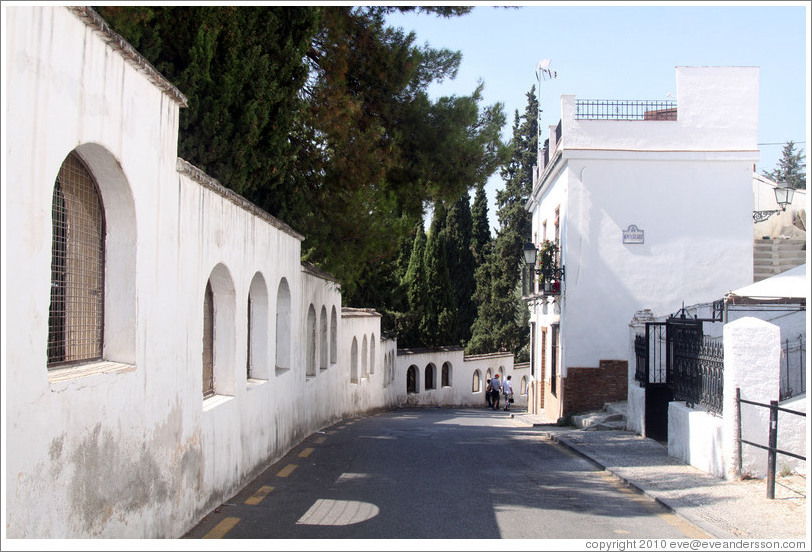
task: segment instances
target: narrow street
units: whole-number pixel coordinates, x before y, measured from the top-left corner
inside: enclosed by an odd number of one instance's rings
[[[546,437],[543,429],[518,426],[506,412],[483,408],[458,409],[427,408],[398,410],[343,422],[312,435],[198,524],[183,538],[326,539],[564,539],[704,538],[708,535],[673,514],[649,498],[630,489],[588,461]]]

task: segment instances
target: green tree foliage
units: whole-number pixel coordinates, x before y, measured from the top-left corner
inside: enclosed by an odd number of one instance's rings
[[[500,167],[505,155],[499,133],[505,121],[501,103],[481,107],[481,84],[469,95],[431,99],[426,92],[430,84],[455,77],[462,55],[458,52],[415,45],[415,35],[386,25],[386,15],[394,10],[416,10],[443,17],[465,15],[470,7],[322,6],[215,6],[98,7],[103,17],[189,98],[189,108],[181,110],[179,155],[305,235],[303,258],[334,274],[342,283],[344,304],[401,309],[391,297],[404,236],[410,236],[426,205],[436,201],[452,202],[473,186],[483,182]]]
[[[484,183],[479,182],[476,186],[476,190],[473,204],[471,209],[472,223],[472,231],[471,246],[475,261],[478,265],[483,261],[485,256],[484,251],[486,245],[491,239],[490,226],[488,216],[488,206]]]
[[[536,161],[537,152],[538,106],[534,86],[527,94],[527,106],[523,115],[515,114],[512,139],[510,145],[510,159],[500,173],[505,182],[505,189],[497,191],[498,218],[500,227],[491,249],[487,249],[484,263],[477,272],[477,286],[478,318],[474,326],[472,338],[467,349],[469,353],[482,353],[491,350],[506,350],[518,355],[527,345],[529,334],[525,316],[521,312],[528,310],[521,300],[520,279],[522,261],[522,245],[530,234],[531,217],[524,207],[532,191],[532,168]]]
[[[420,337],[424,346],[438,346],[451,344],[455,342],[457,334],[457,312],[454,293],[451,284],[447,260],[448,256],[447,247],[447,230],[445,226],[447,216],[447,212],[442,202],[436,202],[434,208],[434,212],[432,222],[427,239],[424,261],[426,282],[426,293],[423,318],[420,323]]]
[[[480,110],[481,86],[469,96],[430,99],[425,91],[431,82],[455,77],[460,58],[460,53],[414,46],[414,35],[386,26],[384,17],[390,7],[337,7],[324,9],[322,27],[309,54],[313,74],[305,90],[308,101],[305,123],[310,131],[301,159],[300,180],[293,186],[307,198],[308,210],[303,228],[307,257],[341,278],[347,304],[356,304],[362,274],[376,264],[396,253],[398,237],[408,231],[427,202],[455,200],[474,183],[495,171],[500,161],[501,145],[498,132],[504,122],[500,104]]]
[[[188,97],[188,107],[180,111],[178,154],[237,192],[266,209],[288,195],[283,186],[297,147],[289,138],[295,119],[302,109],[300,93],[309,72],[304,59],[320,22],[320,10],[316,8],[205,6],[115,6],[97,8],[100,15]]]
[[[399,346],[414,347],[422,345],[422,341],[419,328],[420,322],[424,317],[427,301],[425,257],[427,239],[421,218],[414,231],[415,236],[407,269],[401,286],[406,289],[408,308],[405,312],[400,313],[397,329],[399,338]]]
[[[473,299],[476,285],[474,277],[476,267],[472,247],[472,219],[470,201],[470,196],[467,192],[453,203],[448,213],[446,225],[448,270],[454,296],[454,302],[458,313],[456,334],[452,343],[464,345],[470,339],[472,326],[476,317],[476,306]]]
[[[805,156],[804,152],[801,148],[796,152],[794,142],[790,140],[784,146],[782,152],[782,156],[777,165],[772,171],[763,171],[763,175],[780,184],[784,184],[796,189],[806,189],[806,173]]]

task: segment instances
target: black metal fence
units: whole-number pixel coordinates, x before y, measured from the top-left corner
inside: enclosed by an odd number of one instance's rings
[[[576,100],[576,108],[575,119],[590,120],[658,120],[677,121],[677,103],[672,100],[586,100]]]
[[[692,407],[699,405],[703,406],[709,411],[721,414],[723,405],[723,378],[724,350],[722,342],[702,335],[683,335],[674,340],[674,400],[685,401],[687,406]]]
[[[684,401],[690,407],[701,405],[709,411],[721,414],[723,405],[723,381],[724,349],[721,341],[702,335],[702,321],[671,317],[666,322],[646,323],[646,333],[635,336],[635,353],[636,357],[635,380],[642,386],[650,384],[665,384],[673,390],[673,400]]]
[[[737,468],[739,475],[742,471],[742,443],[769,451],[768,452],[767,473],[767,499],[775,499],[775,477],[777,458],[777,454],[781,454],[806,461],[806,457],[787,451],[777,449],[778,421],[778,411],[784,412],[806,418],[806,413],[777,406],[779,402],[774,400],[767,404],[741,399],[740,389],[736,387],[736,409],[737,431],[737,442],[738,448],[736,452]],[[742,439],[741,404],[770,408],[770,418],[768,432],[768,446]]]
[[[804,334],[799,334],[797,338],[793,339],[786,339],[782,344],[782,348],[780,372],[780,389],[779,400],[783,401],[806,393],[806,372],[805,367],[806,357],[805,338]]]

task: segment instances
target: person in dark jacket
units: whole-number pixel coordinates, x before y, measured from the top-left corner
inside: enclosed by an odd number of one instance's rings
[[[501,385],[499,378],[499,374],[498,373],[493,376],[490,382],[492,408],[496,410],[500,409],[499,408]]]

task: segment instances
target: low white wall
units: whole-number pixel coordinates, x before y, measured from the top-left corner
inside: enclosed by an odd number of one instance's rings
[[[640,387],[636,381],[628,387],[627,402],[626,425],[627,429],[640,435],[645,435],[645,387]]]
[[[687,407],[684,402],[673,401],[669,403],[668,416],[668,454],[704,471],[721,478],[725,477],[726,468],[723,456],[723,419],[704,410]]]

